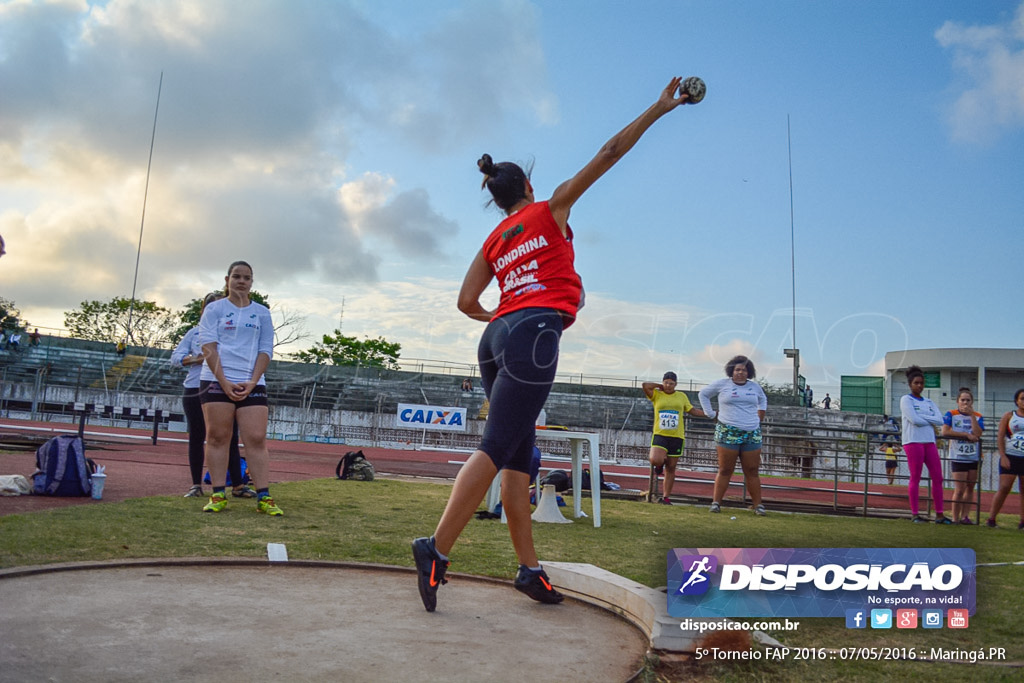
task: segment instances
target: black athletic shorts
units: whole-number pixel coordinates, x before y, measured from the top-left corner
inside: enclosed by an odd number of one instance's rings
[[[1008,455],[1007,456],[1010,466],[1008,469],[1003,467],[1001,463],[999,469],[1001,475],[1007,475],[1024,476],[1024,457]]]
[[[254,406],[268,406],[266,385],[257,385],[247,397],[240,401],[233,401],[223,390],[218,381],[201,381],[199,391],[202,404],[213,403],[232,403],[236,409]]]
[[[653,435],[651,445],[653,447],[658,447],[664,449],[668,457],[678,457],[682,455],[685,441],[682,437],[670,437],[662,435]]]
[[[888,458],[885,462],[885,466],[886,470],[895,469],[898,467],[898,460],[888,460]]]
[[[480,449],[487,454],[498,469],[508,469],[529,474],[533,454],[536,420],[550,392],[556,373],[560,339],[563,328],[563,318],[557,310],[544,308],[530,308],[513,312],[491,321],[485,330],[478,347],[478,358],[482,383],[489,402],[489,411]]]
[[[959,472],[976,471],[979,467],[979,461],[970,462],[953,460],[951,463],[951,472]]]

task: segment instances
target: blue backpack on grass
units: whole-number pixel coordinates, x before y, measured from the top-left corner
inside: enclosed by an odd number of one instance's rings
[[[33,493],[37,495],[64,496],[90,496],[92,487],[91,477],[95,469],[95,463],[86,457],[83,440],[78,435],[60,435],[50,439],[37,449],[37,469],[33,476]]]

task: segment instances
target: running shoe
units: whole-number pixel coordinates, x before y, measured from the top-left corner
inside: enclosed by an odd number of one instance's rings
[[[199,497],[203,497],[204,494],[201,485],[193,485],[186,493],[183,497],[186,498]]]
[[[975,525],[975,522],[970,519],[970,518],[966,516],[961,519],[959,523],[963,525]]]
[[[208,503],[203,508],[203,512],[222,512],[227,506],[227,499],[223,493],[214,493],[210,498]]]
[[[436,594],[439,586],[448,583],[445,575],[450,562],[438,553],[435,546],[433,537],[416,538],[412,543],[412,549],[417,571],[418,585],[420,596],[426,611],[433,612],[436,607]]]
[[[283,516],[283,511],[278,507],[270,496],[265,496],[257,501],[257,512],[266,514],[272,516]]]
[[[993,518],[989,518],[986,522],[986,526],[990,528],[996,528],[997,526],[996,520]]]
[[[721,513],[721,507],[719,502],[712,502],[709,508],[709,512],[714,513]]]
[[[912,522],[915,523],[928,523],[929,520],[919,515],[917,515],[913,517]]]
[[[1017,528],[1019,530],[1024,530],[1024,520],[1023,520],[1018,523]]]
[[[758,504],[754,510],[756,515],[761,516],[766,516],[767,512],[765,506],[762,504]]]
[[[942,516],[935,519],[935,524],[944,525],[952,525],[953,523],[948,517]]]
[[[662,497],[659,502],[662,504],[667,505],[673,505],[669,497]]]
[[[543,569],[533,571],[524,565],[520,565],[514,581],[514,587],[534,600],[548,604],[554,604],[561,603],[565,597],[555,589]]]
[[[257,498],[258,495],[256,490],[249,486],[244,485],[240,487],[232,489],[232,496],[238,498]]]

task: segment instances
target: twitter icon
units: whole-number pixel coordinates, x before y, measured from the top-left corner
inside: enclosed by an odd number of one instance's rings
[[[892,629],[892,611],[888,609],[871,609],[871,627],[877,629]]]

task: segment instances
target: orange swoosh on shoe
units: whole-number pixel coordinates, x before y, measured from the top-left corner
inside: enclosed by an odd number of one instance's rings
[[[539,578],[547,590],[553,590],[553,589],[550,583],[548,583],[543,576],[540,576]]]
[[[431,574],[429,582],[429,586],[433,587],[437,585],[437,582],[434,575],[435,573],[436,561],[432,561],[432,565]]]

